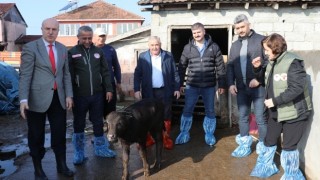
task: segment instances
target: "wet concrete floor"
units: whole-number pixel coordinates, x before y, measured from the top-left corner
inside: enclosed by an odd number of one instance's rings
[[[191,180],[254,180],[260,178],[250,177],[250,173],[255,164],[257,156],[255,152],[255,146],[256,142],[252,144],[253,153],[247,157],[243,158],[235,158],[231,156],[231,152],[236,148],[235,137],[238,132],[236,128],[217,129],[215,135],[217,139],[217,143],[212,147],[205,144],[204,138],[204,134],[201,120],[194,120],[191,131],[191,139],[189,143],[182,145],[176,145],[173,150],[163,150],[162,167],[161,171],[151,171],[151,175],[146,178],[143,176],[142,163],[136,145],[132,145],[129,164],[130,179],[134,179],[141,180],[145,179],[166,180],[168,179]],[[18,116],[0,116],[0,128],[1,126],[0,140],[3,144],[0,148],[1,151],[8,150],[16,148],[17,154],[17,158],[4,161],[0,161],[0,165],[6,170],[0,175],[0,179],[13,180],[19,180],[34,179],[34,171],[31,158],[27,153],[28,149],[26,146],[26,121],[20,120]],[[121,179],[122,171],[121,148],[120,143],[113,144],[112,147],[117,153],[117,157],[113,158],[101,158],[94,156],[93,147],[91,143],[92,135],[90,135],[90,128],[88,128],[86,137],[87,141],[85,149],[88,160],[83,166],[74,166],[72,162],[73,156],[73,149],[71,141],[72,127],[71,128],[72,120],[68,119],[69,126],[67,133],[67,163],[70,169],[75,170],[75,176],[69,179],[90,180],[116,180]],[[68,179],[62,176],[57,173],[53,151],[49,147],[51,143],[47,143],[48,150],[42,162],[44,170],[50,180],[60,180]],[[271,180],[277,180],[281,178],[283,171],[279,162],[279,154],[276,153],[275,160],[281,172],[267,179]],[[179,121],[175,119],[172,129],[171,136],[175,138],[179,132]],[[154,146],[147,149],[150,164],[154,163]],[[50,138],[49,136],[45,139],[48,142]]]

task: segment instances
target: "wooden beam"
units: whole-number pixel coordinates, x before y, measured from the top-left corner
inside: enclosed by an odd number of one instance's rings
[[[250,3],[245,3],[244,9],[245,8],[246,9],[250,9],[249,8]]]
[[[273,9],[278,10],[279,8],[279,4],[277,3],[273,3],[272,6]]]
[[[303,9],[307,9],[308,7],[307,8],[308,3],[303,3],[305,4],[302,4],[301,8]]]
[[[154,5],[153,8],[154,11],[159,11],[160,10],[160,6],[158,5]]]
[[[215,9],[220,9],[220,3],[218,2],[216,3],[215,4]]]

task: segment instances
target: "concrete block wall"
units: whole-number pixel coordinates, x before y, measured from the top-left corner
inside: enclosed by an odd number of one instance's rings
[[[270,8],[258,9],[260,8],[250,8],[249,10],[239,9],[200,11],[166,11],[152,12],[151,35],[158,35],[162,40],[162,48],[170,51],[170,32],[168,31],[172,25],[179,26],[191,26],[193,23],[200,22],[206,25],[224,25],[232,27],[234,17],[241,13],[246,14],[248,17],[253,29],[257,32],[266,35],[273,33],[278,33],[284,36],[287,41],[289,51],[299,51],[299,54],[305,61],[307,73],[310,78],[310,84],[312,88],[312,95],[314,111],[309,119],[309,123],[306,131],[299,145],[300,157],[300,167],[305,173],[307,179],[319,179],[320,159],[319,151],[320,147],[319,139],[320,133],[320,122],[317,120],[320,119],[320,99],[319,95],[320,83],[320,70],[319,66],[320,48],[320,7],[316,7],[304,10],[300,8],[285,8],[281,7],[277,10]]]
[[[273,33],[278,33],[284,36],[288,43],[288,50],[320,50],[320,38],[319,34],[320,30],[320,7],[311,9],[303,10],[300,8],[280,8],[278,11],[271,8],[257,9],[252,8],[247,11],[234,9],[236,10],[204,11],[168,11],[152,12],[151,24],[152,28],[151,34],[158,35],[163,41],[163,48],[168,48],[170,42],[167,42],[169,33],[168,30],[171,25],[191,25],[196,22],[200,22],[206,25],[232,25],[234,17],[241,13],[246,14],[251,22],[251,27],[259,33],[266,35]]]
[[[137,58],[135,52],[139,51],[143,51],[147,49],[148,49],[148,38],[150,34],[146,34],[145,37],[138,40],[131,40],[117,41],[113,43],[109,44],[112,46],[116,49],[118,58],[120,64],[122,75],[122,81],[121,85],[122,89],[125,94],[125,96],[129,96],[133,97],[133,76],[134,70],[136,66]]]

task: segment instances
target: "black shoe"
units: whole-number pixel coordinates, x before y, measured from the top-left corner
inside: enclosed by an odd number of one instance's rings
[[[59,169],[57,170],[58,172],[59,173],[65,176],[66,177],[73,177],[74,176],[74,172],[67,167],[63,169]]]
[[[40,174],[36,172],[34,174],[35,176],[35,180],[48,180],[48,179],[44,172],[41,174]]]
[[[48,179],[42,168],[41,159],[37,158],[32,158],[35,171],[34,173],[35,177],[35,180],[48,180]]]
[[[67,177],[72,177],[74,176],[74,172],[68,168],[66,162],[66,158],[65,154],[63,154],[57,155],[56,153],[57,172]]]

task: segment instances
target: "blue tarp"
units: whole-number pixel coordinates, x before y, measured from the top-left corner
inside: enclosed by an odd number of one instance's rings
[[[9,114],[14,114],[19,113],[19,104],[20,106],[19,97],[19,77],[18,73],[13,67],[6,63],[2,62],[0,62],[0,115]]]

